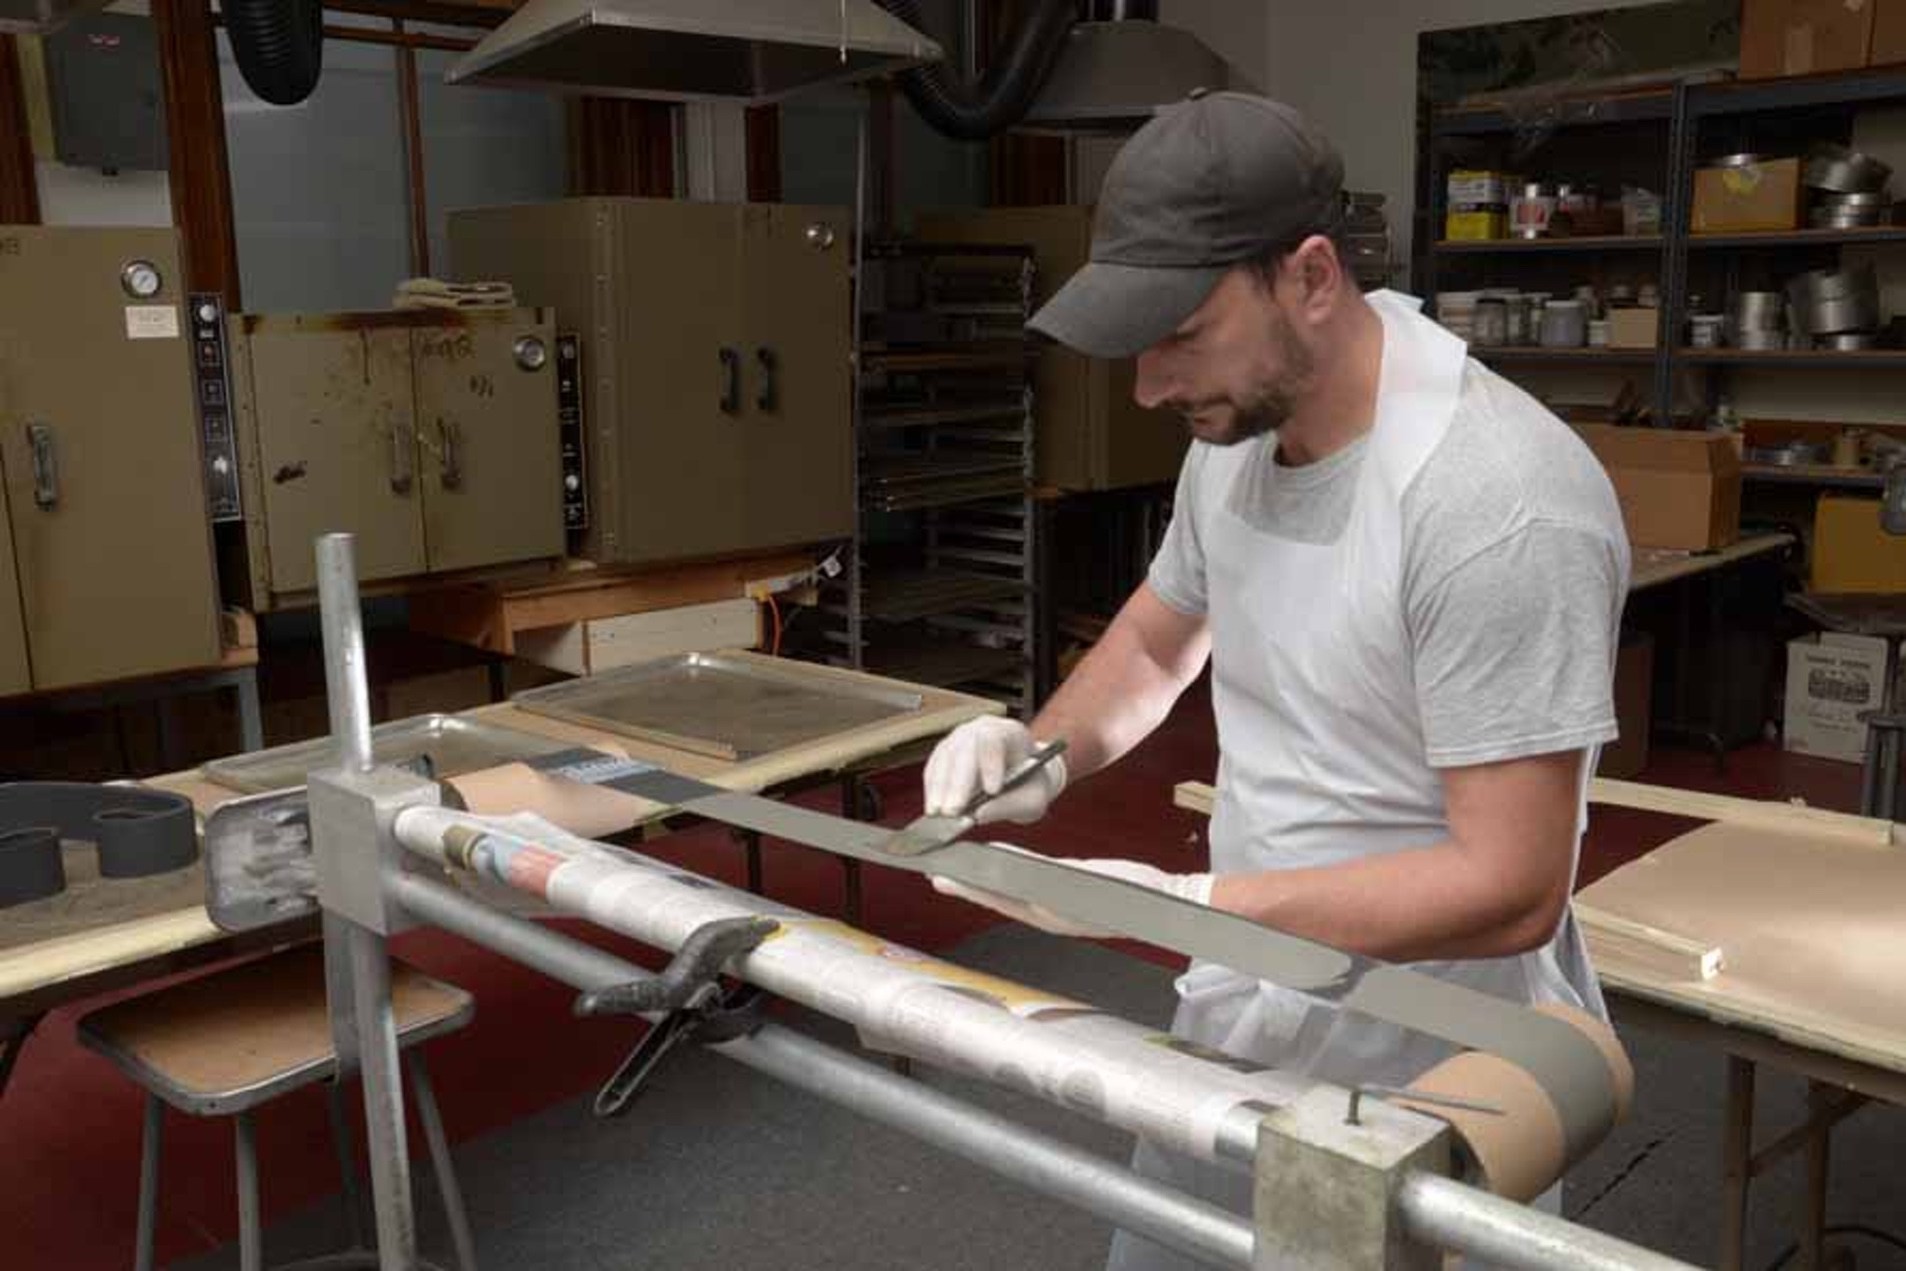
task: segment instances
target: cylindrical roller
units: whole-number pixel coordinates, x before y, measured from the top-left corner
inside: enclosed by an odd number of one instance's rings
[[[1483,1186],[1501,1195],[1525,1201],[1543,1193],[1575,1162],[1568,1157],[1560,1114],[1539,1083],[1525,1070],[1493,1054],[1470,1050],[1441,1063],[1409,1084],[1412,1091],[1483,1105],[1493,1110],[1482,1111],[1396,1096],[1390,1101],[1442,1119],[1452,1125]],[[1610,1026],[1577,1008],[1547,1003],[1533,1009],[1568,1022],[1591,1039],[1607,1063],[1616,1100],[1615,1121],[1625,1118],[1632,1102],[1634,1071]]]

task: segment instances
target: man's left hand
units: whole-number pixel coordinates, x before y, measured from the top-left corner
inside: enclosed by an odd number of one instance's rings
[[[1174,874],[1143,862],[1125,859],[1084,859],[1040,857],[1062,865],[1156,890],[1201,905],[1209,905],[1215,875],[1208,873]],[[1068,918],[1041,906],[934,875],[930,880],[935,891],[986,907],[1017,921],[1059,935],[1087,938],[1105,938],[1121,934]],[[1037,855],[1004,843],[992,845],[1026,855]]]

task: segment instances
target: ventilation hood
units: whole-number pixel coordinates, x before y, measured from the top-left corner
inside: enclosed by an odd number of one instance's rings
[[[0,34],[47,34],[79,15],[104,6],[107,0],[0,0]]]
[[[671,100],[720,100],[757,105],[773,102],[804,89],[881,75],[942,58],[941,46],[868,0],[530,0],[450,69],[448,82],[540,88],[552,91]]]
[[[1072,130],[1130,130],[1148,121],[1159,108],[1182,100],[1194,89],[1220,90],[1232,86],[1229,64],[1190,32],[1142,16],[1112,20],[1080,22],[1073,27],[1045,84],[1022,122],[1029,127]]]

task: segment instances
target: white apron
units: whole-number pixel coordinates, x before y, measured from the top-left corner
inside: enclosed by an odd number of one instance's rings
[[[1384,348],[1375,415],[1347,527],[1333,545],[1302,544],[1262,532],[1233,511],[1226,494],[1246,462],[1271,462],[1271,443],[1213,449],[1194,514],[1205,561],[1215,709],[1221,755],[1210,837],[1212,870],[1222,874],[1317,866],[1430,845],[1448,837],[1441,781],[1426,759],[1403,604],[1402,501],[1411,481],[1446,433],[1459,403],[1466,345],[1416,312],[1417,301],[1380,291],[1368,297],[1384,325]],[[1404,1085],[1452,1052],[1448,1045],[1201,961],[1181,977],[1173,1033],[1229,1053],[1345,1086],[1362,1083]],[[1516,957],[1413,964],[1420,971],[1522,1003],[1558,1001],[1606,1014],[1579,935],[1570,918],[1546,947]],[[1135,1163],[1142,1171],[1248,1213],[1250,1181],[1238,1172],[1171,1158],[1142,1144]],[[1120,1234],[1110,1265],[1118,1271],[1193,1266]],[[1584,767],[1578,833],[1585,824],[1590,756]]]

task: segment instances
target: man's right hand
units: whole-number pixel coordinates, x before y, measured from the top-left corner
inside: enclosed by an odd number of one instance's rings
[[[1027,760],[1036,743],[1026,726],[1008,718],[989,716],[970,721],[953,730],[933,751],[924,769],[925,812],[930,815],[959,815],[978,792],[997,793],[1008,774]],[[974,815],[979,823],[1008,820],[1024,824],[1038,821],[1065,787],[1066,771],[1063,756],[1054,756],[1033,779],[1002,796],[981,805]]]

